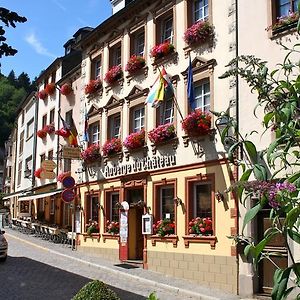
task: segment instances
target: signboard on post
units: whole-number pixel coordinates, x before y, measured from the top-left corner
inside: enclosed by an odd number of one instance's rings
[[[72,202],[75,198],[75,193],[73,189],[67,189],[62,192],[61,197],[64,202],[68,203]]]
[[[43,179],[55,179],[56,175],[53,171],[49,171],[45,170],[41,172],[40,177]]]
[[[57,166],[55,162],[51,160],[44,160],[43,162],[42,160],[41,166],[44,170],[49,171],[53,171],[56,167]]]
[[[76,147],[70,147],[65,146],[62,150],[63,158],[72,159],[81,159],[81,153],[80,148]]]
[[[67,176],[63,179],[62,183],[65,188],[73,188],[75,185],[75,179],[71,176]]]

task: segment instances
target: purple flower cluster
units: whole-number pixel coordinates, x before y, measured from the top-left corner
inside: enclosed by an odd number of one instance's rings
[[[184,39],[186,43],[190,45],[198,43],[203,43],[213,36],[214,32],[213,26],[208,23],[210,22],[206,21],[199,21],[187,29],[184,35]]]
[[[100,149],[99,145],[95,144],[92,144],[85,150],[81,153],[81,158],[87,163],[95,162],[96,160],[100,159],[101,155],[100,154]]]
[[[111,67],[106,74],[104,79],[108,84],[112,84],[118,80],[122,78],[123,74],[123,73],[122,69],[120,65],[118,65]]]
[[[103,149],[103,155],[106,156],[114,154],[120,152],[122,149],[122,143],[120,139],[118,138],[114,138],[110,140],[107,140],[103,146],[102,151]]]
[[[168,124],[161,125],[154,129],[150,131],[149,131],[148,135],[151,142],[155,144],[157,144],[168,140],[174,138],[176,134],[174,125],[172,123],[168,123]]]

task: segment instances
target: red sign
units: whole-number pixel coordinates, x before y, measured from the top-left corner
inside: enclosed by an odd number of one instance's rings
[[[73,188],[75,185],[75,179],[71,176],[67,176],[63,179],[62,183],[65,188]]]
[[[68,203],[72,202],[75,198],[75,193],[73,189],[67,189],[63,191],[61,195],[63,201],[67,203]]]

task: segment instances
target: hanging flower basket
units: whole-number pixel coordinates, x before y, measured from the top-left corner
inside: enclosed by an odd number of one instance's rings
[[[43,129],[46,133],[50,135],[54,133],[55,132],[55,128],[54,124],[48,124],[50,125],[45,125]]]
[[[55,90],[55,84],[53,83],[48,83],[45,88],[46,93],[49,95],[50,95],[54,94]]]
[[[207,135],[211,130],[211,116],[207,113],[199,109],[197,109],[188,115],[182,122],[182,127],[186,134],[190,136],[200,136]]]
[[[208,21],[200,21],[194,24],[185,31],[184,37],[184,41],[189,45],[204,43],[213,37],[214,33],[214,26],[210,25]]]
[[[145,131],[143,128],[141,131],[132,133],[126,137],[126,138],[123,143],[123,144],[128,150],[132,150],[140,148],[144,146],[145,142]]]
[[[95,162],[101,158],[100,150],[100,146],[97,144],[93,144],[88,147],[88,148],[81,152],[81,157],[85,162],[86,163],[91,163]]]
[[[43,129],[37,131],[37,136],[42,139],[46,138],[47,134],[47,132]]]
[[[154,234],[156,234],[162,237],[169,235],[175,234],[175,222],[170,220],[171,219],[163,219],[165,220],[160,220],[153,224],[153,230]]]
[[[38,92],[38,98],[42,100],[45,100],[46,99],[48,95],[46,91],[44,90],[42,90]]]
[[[107,220],[106,225],[106,227],[107,233],[114,234],[119,234],[119,222],[116,222]]]
[[[70,176],[71,174],[71,173],[69,170],[68,172],[64,172],[60,173],[57,177],[57,181],[60,182],[62,182],[64,178]]]
[[[153,144],[157,144],[162,143],[169,140],[173,139],[176,135],[175,128],[173,124],[172,123],[168,123],[168,124],[161,125],[154,129],[148,132],[148,135],[150,140]]]
[[[107,156],[115,154],[121,151],[122,149],[122,143],[120,139],[118,138],[113,138],[113,139],[106,141],[102,149],[104,157],[105,156]]]
[[[193,219],[189,222],[189,234],[200,235],[211,235],[212,233],[212,222],[211,218],[207,217],[208,218],[202,218],[198,217]]]
[[[162,58],[172,53],[174,53],[175,49],[174,45],[168,42],[163,42],[165,43],[162,43],[153,47],[150,52],[150,56],[154,58],[155,60],[158,59]]]
[[[66,83],[62,85],[60,89],[61,94],[66,95],[64,96],[68,96],[73,90],[70,84]]]
[[[123,77],[123,73],[122,69],[120,65],[116,66],[114,66],[110,69],[109,70],[106,74],[104,79],[107,83],[111,85],[111,84],[115,83],[115,82]]]
[[[35,177],[40,178],[41,178],[41,173],[44,171],[43,168],[39,168],[35,170],[34,175]]]
[[[129,60],[125,68],[126,71],[131,75],[135,74],[138,71],[144,67],[146,63],[144,58],[142,56],[132,55]]]
[[[55,134],[61,136],[65,138],[68,138],[70,135],[70,131],[63,128],[60,129],[55,131]]]
[[[85,94],[92,94],[96,92],[102,88],[102,81],[99,79],[95,79],[97,80],[90,80],[90,81],[85,87]]]

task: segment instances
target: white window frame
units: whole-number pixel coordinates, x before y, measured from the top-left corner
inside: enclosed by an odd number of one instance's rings
[[[204,79],[206,80],[202,80],[197,84],[196,82],[194,90],[195,92],[195,109],[200,109],[207,112],[209,111],[211,103],[210,100],[211,96],[210,89],[210,83],[209,79]],[[207,92],[205,92],[205,86],[207,83],[209,87],[209,91]],[[209,97],[209,99],[208,103],[205,103],[205,97]],[[197,96],[196,92],[199,88],[200,92]]]
[[[99,122],[95,122],[91,124],[90,123],[89,128],[90,140],[91,144],[99,144],[100,142],[100,126]]]
[[[101,56],[99,57],[96,59],[95,58],[94,65],[94,74],[93,74],[95,79],[100,79],[102,74],[102,63]]]
[[[138,33],[137,33],[134,38],[134,48],[135,54],[140,56],[144,56],[145,46],[145,32],[143,31]]]
[[[208,19],[209,17],[209,0],[194,0],[193,5],[193,19],[194,23],[198,22],[199,21],[204,21]],[[197,2],[199,5],[199,9],[196,10]]]
[[[114,48],[113,49],[113,54],[112,52],[113,58],[112,60],[113,66],[117,66],[121,65],[122,61],[122,52],[121,45],[118,46]]]
[[[159,108],[160,110],[160,123],[161,125],[171,123],[175,122],[174,121],[174,102],[173,98],[170,98],[163,101]]]
[[[161,43],[168,41],[171,43],[173,43],[174,31],[174,21],[173,16],[170,16],[166,18],[162,21],[161,28]],[[172,25],[171,27],[168,27],[168,22],[171,21]],[[170,34],[168,33],[170,30]]]
[[[110,116],[110,138],[120,138],[121,124],[121,117],[120,113],[118,113],[115,115]],[[118,122],[115,120],[119,120]]]
[[[34,133],[34,118],[32,118],[28,123],[27,121],[26,135],[26,139],[28,139],[32,137]]]
[[[145,107],[143,106],[139,106],[135,108],[133,108],[132,117],[132,126],[133,132],[137,132],[142,130],[144,128],[145,124]],[[138,113],[138,116],[136,116],[136,113]],[[136,124],[139,123],[139,125]]]

